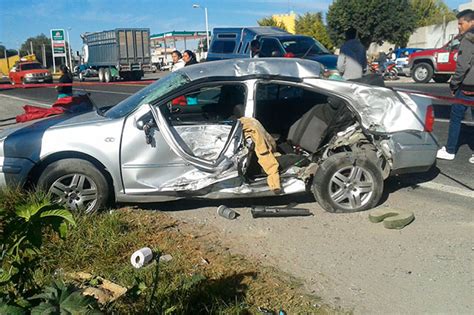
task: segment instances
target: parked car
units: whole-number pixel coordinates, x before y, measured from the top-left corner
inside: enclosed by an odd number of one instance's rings
[[[421,51],[425,49],[417,48],[399,48],[394,50],[395,55],[396,59],[395,58],[396,68],[398,72],[398,75],[404,74],[404,75],[408,76],[410,75],[410,71],[408,59],[409,55],[415,52]]]
[[[430,99],[384,88],[322,78],[321,64],[308,60],[281,58],[262,58],[219,61],[194,65],[169,74],[109,109],[99,109],[81,114],[65,114],[18,126],[0,132],[0,185],[36,185],[49,191],[56,200],[73,210],[84,208],[86,212],[93,212],[113,202],[151,202],[181,198],[243,198],[312,192],[320,206],[330,212],[350,212],[368,209],[377,205],[381,198],[385,179],[394,174],[426,171],[434,164],[438,145],[432,131],[434,118]],[[274,174],[281,186],[278,191],[271,189],[256,155],[263,152],[259,142],[264,135],[271,136],[277,145],[274,156],[278,162],[278,171]],[[257,132],[256,141],[244,136],[242,117],[254,118],[255,125],[261,124],[264,131]]]
[[[409,57],[409,66],[413,80],[419,83],[424,83],[428,82],[432,79],[438,83],[446,83],[454,73],[456,68],[456,61],[460,42],[458,36],[456,36],[442,47],[435,49],[428,49],[413,53]]]
[[[35,61],[18,62],[9,72],[9,78],[12,85],[17,84],[45,83],[52,83],[53,79],[50,71],[42,66],[39,62]]]
[[[214,28],[209,52],[206,60],[209,61],[236,58],[250,58],[250,42],[255,39],[259,40],[260,44],[260,57],[273,57],[304,58],[320,62],[329,70],[336,70],[337,62],[337,56],[334,55],[319,42],[311,37],[302,35],[295,35],[275,27],[249,27],[245,28]]]

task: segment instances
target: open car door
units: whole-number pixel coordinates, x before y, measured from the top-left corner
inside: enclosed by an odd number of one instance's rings
[[[212,83],[207,85],[195,88],[184,94],[156,105],[146,105],[149,118],[153,122],[147,132],[149,138],[147,145],[144,140],[143,130],[137,139],[142,149],[133,144],[133,152],[128,152],[126,147],[122,147],[122,171],[126,193],[138,194],[175,195],[183,196],[188,195],[200,196],[211,191],[213,184],[238,178],[238,155],[243,139],[242,128],[238,120],[230,116],[224,117],[231,112],[219,106],[230,107],[231,103],[223,94],[227,88],[223,88],[223,84]],[[127,126],[134,124],[130,122],[125,125],[123,143],[130,146],[133,141],[128,134]],[[245,101],[245,88],[242,96],[235,101]],[[149,152],[144,156],[139,156],[142,150]],[[144,107],[141,117],[146,115]],[[136,172],[138,166],[141,174]]]

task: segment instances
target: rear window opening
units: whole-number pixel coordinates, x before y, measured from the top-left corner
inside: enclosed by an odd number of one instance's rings
[[[258,84],[256,95],[256,117],[277,142],[280,153],[291,153],[295,147],[309,153],[315,153],[320,147],[324,145],[338,132],[343,130],[354,123],[356,119],[342,99],[294,86],[270,83],[270,84]]]

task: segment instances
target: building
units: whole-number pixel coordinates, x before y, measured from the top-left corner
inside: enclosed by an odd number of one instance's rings
[[[272,17],[277,23],[281,23],[285,25],[286,29],[289,33],[296,34],[295,27],[296,18],[296,14],[292,11],[288,14],[278,14],[272,15]]]

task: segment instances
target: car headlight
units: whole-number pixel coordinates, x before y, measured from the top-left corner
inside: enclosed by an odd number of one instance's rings
[[[28,73],[24,76],[29,78],[33,77],[33,73]]]

